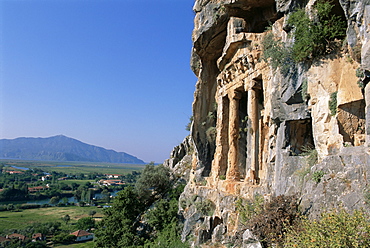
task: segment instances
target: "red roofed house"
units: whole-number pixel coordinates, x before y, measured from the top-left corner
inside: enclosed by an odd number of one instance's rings
[[[6,242],[10,242],[10,239],[0,236],[0,243]]]
[[[18,239],[24,241],[29,238],[26,237],[26,236],[16,233],[12,233],[14,234],[7,235],[6,238],[11,239]]]
[[[24,172],[20,171],[6,171],[7,173],[12,174],[24,174]]]
[[[109,186],[122,185],[126,184],[125,183],[118,179],[114,180],[115,179],[111,180],[104,180],[102,179],[98,182],[102,185]]]
[[[42,233],[36,233],[32,235],[32,241],[41,241],[45,240],[45,239]]]
[[[70,235],[76,236],[76,241],[81,241],[92,240],[94,238],[94,234],[83,230],[80,230],[70,233]]]

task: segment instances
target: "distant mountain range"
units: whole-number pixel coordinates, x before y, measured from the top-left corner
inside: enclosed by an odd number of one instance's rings
[[[94,162],[125,163],[142,164],[145,162],[135,157],[123,152],[118,152],[87,144],[72,138],[62,135],[45,138],[30,138],[0,139],[0,158],[5,159],[39,160],[50,161],[75,161]]]

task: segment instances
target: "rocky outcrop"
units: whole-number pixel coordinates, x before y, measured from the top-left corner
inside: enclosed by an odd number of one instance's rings
[[[195,13],[191,67],[198,78],[193,105],[193,124],[189,140],[193,145],[193,149],[176,148],[167,165],[174,168],[182,163],[180,158],[185,158],[190,169],[188,183],[180,199],[180,210],[185,220],[182,240],[187,240],[195,246],[219,243],[243,247],[260,247],[253,234],[241,227],[235,203],[238,198],[251,199],[258,194],[269,200],[271,196],[296,194],[300,197],[301,207],[308,216],[317,217],[321,211],[341,205],[349,210],[361,208],[368,208],[364,194],[368,189],[368,176],[370,165],[370,87],[368,83],[370,74],[369,47],[370,2],[366,0],[335,0],[333,14],[340,15],[347,24],[347,43],[326,56],[309,63],[294,63],[287,71],[275,70],[264,60],[262,42],[269,32],[286,44],[292,44],[294,40],[286,23],[287,16],[298,7],[305,7],[307,12],[312,13],[316,0],[304,1],[276,0],[196,0],[194,6]],[[317,154],[318,160],[308,160],[308,153]]]
[[[170,155],[170,158],[164,161],[163,165],[171,169],[171,170],[176,178],[180,179],[180,181],[184,181],[186,182],[189,180],[191,168],[192,168],[193,153],[194,147],[193,142],[191,136],[187,136],[183,141],[183,142],[174,148],[173,149]]]

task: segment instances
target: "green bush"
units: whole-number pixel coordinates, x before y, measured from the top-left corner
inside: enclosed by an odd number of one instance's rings
[[[190,131],[192,123],[193,123],[194,118],[192,115],[189,119],[189,123],[185,126],[185,130],[188,131]]]
[[[352,215],[343,210],[333,211],[322,214],[321,220],[309,220],[305,218],[300,221],[300,223],[288,229],[283,247],[292,248],[290,247],[304,248],[319,247],[332,248],[365,247],[370,247],[370,239],[369,235],[370,231],[370,227],[369,216],[362,211],[355,210]]]
[[[301,148],[303,152],[302,151],[301,155],[306,157],[306,163],[311,167],[315,164],[317,163],[318,159],[318,154],[317,150],[309,146],[304,146]]]
[[[214,212],[216,206],[215,205],[211,200],[207,199],[206,200],[197,202],[195,202],[195,206],[198,211],[204,215],[208,216],[212,216]]]
[[[240,219],[242,224],[246,224],[252,217],[261,213],[263,209],[264,204],[264,200],[263,196],[259,195],[256,195],[253,200],[248,200],[240,198],[236,201],[236,208],[239,214]]]
[[[178,200],[174,198],[170,200],[166,199],[162,199],[158,201],[153,205],[155,206],[148,211],[147,210],[146,217],[147,221],[154,229],[159,231],[164,229],[164,227],[172,223],[172,222],[176,222],[177,218],[178,204]]]
[[[118,194],[114,199],[112,207],[105,209],[103,219],[97,223],[97,228],[94,232],[96,238],[95,241],[95,247],[138,247],[143,243],[142,238],[137,232],[139,224],[137,217],[140,215],[146,206],[140,200],[135,190],[130,186],[128,186],[118,193]]]
[[[301,90],[301,96],[303,100],[308,100],[310,96],[309,97],[308,90],[308,83],[307,79],[304,79],[302,83]]]
[[[144,247],[151,248],[162,247],[177,248],[181,248],[190,247],[185,243],[181,242],[180,234],[182,229],[182,226],[179,221],[177,211],[178,213],[178,199],[180,195],[183,191],[185,185],[181,184],[176,187],[171,189],[167,196],[168,197],[163,198],[155,203],[154,206],[149,209],[146,214],[146,221],[154,231],[146,241]],[[182,202],[181,204],[186,206],[186,202]]]
[[[179,233],[180,233],[179,226],[176,222],[172,222],[172,223],[168,225],[158,234],[157,238],[152,241],[147,241],[144,246],[144,248],[164,248],[162,247],[171,248],[186,248],[191,247],[186,243],[182,243],[181,240]]]
[[[84,217],[80,219],[79,219],[76,224],[76,228],[81,230],[85,230],[90,229],[95,227],[95,219],[94,219],[91,217]]]
[[[59,233],[61,234],[54,235],[51,239],[54,243],[65,244],[69,244],[74,242],[76,238],[75,236],[71,235],[68,233]]]
[[[157,166],[152,163],[147,165],[146,165],[135,185],[135,188],[139,197],[140,197],[142,201],[146,203],[150,203],[154,201],[157,196],[163,194],[170,188],[171,180],[171,173],[170,169],[162,165]]]
[[[311,20],[304,9],[299,9],[292,13],[288,19],[287,23],[293,27],[294,27],[294,43],[292,48],[293,52],[293,59],[297,62],[307,61],[327,53],[330,49],[330,43],[336,39],[341,39],[345,37],[346,29],[346,23],[342,20],[340,16],[331,13],[334,4],[330,1],[319,0],[315,6],[317,21]]]
[[[312,177],[311,177],[314,182],[318,183],[320,182],[322,178],[325,174],[323,171],[319,170],[320,171],[315,171],[312,175]]]
[[[272,32],[269,32],[262,41],[263,55],[263,59],[269,62],[272,68],[275,69],[279,68],[283,74],[287,74],[292,66],[298,62],[310,61],[331,51],[331,45],[335,39],[341,39],[345,37],[346,29],[346,23],[342,20],[340,16],[330,13],[334,5],[331,1],[319,0],[315,6],[316,14],[315,20],[311,20],[303,8],[291,13],[287,21],[288,25],[293,28],[294,42],[292,46],[288,46],[281,41],[275,38]]]
[[[364,72],[361,68],[357,68],[356,71],[356,77],[360,78],[359,79],[357,82],[357,83],[359,87],[359,88],[364,89],[365,85],[363,81],[362,80],[363,76],[364,78]]]
[[[303,61],[305,60],[314,53],[315,47],[319,44],[316,41],[318,35],[314,23],[310,20],[308,16],[305,12],[305,9],[299,9],[292,13],[288,19],[287,24],[294,27],[294,43],[292,48],[293,54],[293,59],[297,62]]]
[[[330,95],[329,104],[328,102],[329,106],[329,109],[332,116],[335,116],[337,112],[337,96],[338,92],[334,92]]]
[[[362,69],[361,68],[357,68],[356,71],[356,77],[361,78],[365,77],[364,76],[364,73]]]
[[[213,142],[216,140],[217,132],[217,131],[216,127],[209,127],[206,132],[206,134],[208,141]]]
[[[271,65],[271,67],[275,70],[279,67],[283,74],[284,74],[288,73],[291,66],[293,66],[292,52],[290,48],[285,47],[284,43],[281,41],[276,39],[271,31],[264,38],[262,41],[263,54],[262,58]]]

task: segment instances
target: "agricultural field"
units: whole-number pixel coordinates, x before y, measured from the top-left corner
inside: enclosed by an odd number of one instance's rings
[[[77,222],[78,219],[85,217],[89,217],[89,211],[97,211],[93,218],[97,221],[101,220],[103,216],[103,208],[91,207],[93,206],[87,207],[69,206],[67,207],[53,207],[32,209],[28,209],[17,211],[0,211],[0,233],[7,229],[22,229],[31,224],[38,222],[38,223],[55,222],[55,221],[63,223],[62,229],[73,229],[73,225]],[[66,215],[70,215],[70,221],[67,227],[62,218]]]
[[[133,171],[139,171],[145,168],[145,164],[119,164],[107,163],[95,162],[97,163],[89,162],[75,162],[39,161],[33,161],[11,160],[0,160],[0,163],[4,164],[18,167],[31,168],[35,168],[40,169],[46,172],[54,171],[67,174],[74,174],[81,173],[85,174],[92,173],[117,174],[127,174]]]
[[[89,242],[78,243],[66,245],[59,245],[53,247],[64,248],[90,248],[94,247],[94,242],[92,241],[87,241]]]

